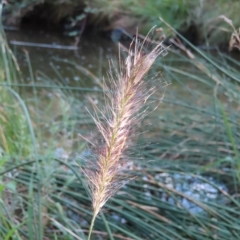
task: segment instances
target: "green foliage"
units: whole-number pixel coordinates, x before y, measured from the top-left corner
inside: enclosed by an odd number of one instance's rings
[[[21,105],[17,98],[11,93],[15,90],[10,90],[9,86],[16,81],[17,77],[21,78],[18,70],[18,66],[16,65],[16,61],[10,50],[7,45],[6,40],[5,42],[3,33],[0,37],[2,39],[1,44],[1,51],[0,74],[0,84],[1,82],[0,91],[0,148],[8,154],[13,155],[26,156],[30,154],[32,150],[31,138],[27,121]]]
[[[186,22],[187,17],[190,10],[190,5],[188,0],[180,0],[176,1],[168,0],[143,1],[133,0],[122,0],[123,8],[131,14],[138,16],[140,28],[141,30],[145,23],[145,34],[151,27],[151,26],[155,25],[160,26],[159,20],[159,16],[163,18],[173,26],[178,29]]]

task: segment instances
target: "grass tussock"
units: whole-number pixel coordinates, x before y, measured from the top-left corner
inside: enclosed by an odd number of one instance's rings
[[[135,43],[135,47],[130,48],[128,57],[126,58],[125,65],[121,67],[121,71],[115,80],[111,76],[111,82],[113,86],[110,90],[111,112],[109,119],[105,117],[105,123],[101,123],[95,118],[95,122],[104,140],[104,145],[99,147],[96,151],[97,160],[95,167],[90,161],[87,165],[91,167],[83,170],[88,178],[92,194],[93,208],[93,221],[109,198],[123,185],[129,180],[129,176],[126,176],[127,165],[128,167],[127,161],[123,155],[128,146],[128,139],[131,133],[132,128],[138,122],[141,117],[138,113],[151,95],[154,88],[150,89],[146,89],[146,85],[144,78],[158,56],[164,51],[161,44],[157,45],[150,53],[144,54],[141,47],[138,46],[138,42],[136,39]]]

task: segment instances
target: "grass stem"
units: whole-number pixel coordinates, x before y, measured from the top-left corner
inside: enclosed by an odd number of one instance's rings
[[[97,215],[95,213],[92,218],[90,227],[88,236],[87,240],[90,240],[91,238],[91,236],[93,229],[95,221]]]

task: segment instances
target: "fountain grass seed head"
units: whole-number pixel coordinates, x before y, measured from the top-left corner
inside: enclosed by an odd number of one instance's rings
[[[120,66],[120,72],[115,78],[111,73],[110,78],[111,85],[109,90],[110,94],[110,101],[109,118],[104,116],[106,122],[100,122],[98,118],[94,118],[96,124],[104,142],[96,151],[96,160],[92,162],[90,159],[83,170],[88,180],[92,195],[93,215],[93,222],[103,206],[111,196],[129,180],[132,179],[130,175],[126,173],[128,160],[124,154],[128,146],[127,142],[131,134],[132,129],[141,118],[141,113],[139,116],[139,112],[146,102],[146,101],[153,92],[155,88],[147,88],[144,78],[158,56],[162,53],[166,51],[161,44],[156,45],[149,53],[143,53],[143,45],[139,46],[138,40],[135,40],[131,45],[125,63]]]

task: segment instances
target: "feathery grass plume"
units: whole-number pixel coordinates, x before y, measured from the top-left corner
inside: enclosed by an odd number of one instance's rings
[[[138,113],[139,111],[144,105],[149,96],[153,93],[153,89],[148,89],[145,84],[144,77],[147,73],[156,59],[165,50],[160,43],[149,53],[143,53],[143,44],[139,47],[137,38],[130,46],[126,60],[125,65],[122,65],[116,80],[114,80],[112,75],[110,76],[111,80],[110,99],[110,119],[106,119],[106,123],[101,123],[98,119],[94,119],[104,141],[104,145],[97,149],[96,154],[97,158],[94,164],[89,161],[86,168],[83,170],[88,179],[92,195],[93,213],[93,217],[89,233],[89,240],[91,234],[95,219],[101,209],[109,198],[131,178],[126,172],[127,168],[127,161],[123,155],[128,146],[127,142],[132,128],[141,117]],[[133,43],[136,45],[133,47]]]

